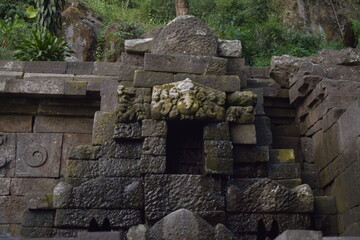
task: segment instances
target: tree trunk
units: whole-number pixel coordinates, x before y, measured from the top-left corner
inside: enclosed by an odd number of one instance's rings
[[[175,0],[176,14],[176,16],[187,15],[188,13],[188,0]]]

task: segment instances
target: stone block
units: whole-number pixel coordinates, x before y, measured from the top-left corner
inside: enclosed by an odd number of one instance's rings
[[[234,162],[239,163],[249,163],[264,162],[268,162],[269,160],[269,149],[266,147],[259,146],[243,145],[235,144],[233,147],[233,154]]]
[[[121,55],[120,60],[121,58],[121,63],[125,64],[126,65],[138,66],[143,67],[144,65],[144,54],[135,54],[131,53],[131,54],[126,52],[122,52]]]
[[[24,77],[23,75],[24,80],[37,80],[37,81],[41,80],[45,80],[62,81],[71,81],[74,79],[74,75],[72,74],[65,74],[47,73],[24,73]]]
[[[279,232],[282,232],[288,229],[309,229],[311,225],[311,218],[309,214],[256,214],[240,213],[238,214],[230,214],[227,219],[228,223],[228,227],[232,232],[237,233],[253,232],[257,232],[258,224],[261,219],[264,222],[266,229],[271,229],[271,226],[274,220],[277,222],[279,227]]]
[[[6,98],[1,98],[0,103],[0,113],[5,115],[6,114],[13,114],[20,115],[18,114],[31,115],[36,115],[37,111],[38,104],[37,103],[33,101],[29,101],[29,99],[23,98],[14,98],[4,97]]]
[[[288,137],[278,136],[274,136],[273,139],[273,143],[272,147],[275,149],[292,149],[294,150],[296,162],[302,162],[303,157],[301,151],[300,138],[298,137]]]
[[[239,92],[241,91],[237,91],[227,96],[227,104],[230,106],[240,106],[242,107],[255,106],[257,101],[257,95],[255,94],[251,91],[245,91]]]
[[[195,213],[208,220],[215,220],[221,218],[224,214],[224,198],[222,195],[220,182],[210,177],[197,175],[145,175],[145,214],[147,221],[153,222],[158,220],[170,213],[181,208],[185,208]]]
[[[262,162],[258,163],[238,163],[234,164],[233,169],[233,173],[234,171],[233,177],[238,178],[267,178],[268,176],[268,167],[266,163],[260,163]]]
[[[101,106],[100,110],[104,112],[113,112],[117,109],[116,108],[118,105],[117,90],[119,83],[118,81],[110,80],[105,80],[101,82],[101,88],[100,92],[101,100]]]
[[[81,240],[118,240],[122,238],[121,234],[122,233],[118,231],[115,231],[111,232],[79,232],[78,235],[78,239]]]
[[[62,134],[50,133],[36,133],[32,134],[17,134],[17,149],[16,153],[17,157],[16,162],[16,176],[23,177],[59,177],[60,167],[61,154],[62,140]]]
[[[24,221],[23,226],[26,227],[53,227],[54,225],[54,223],[55,211],[41,210],[32,211],[26,210],[28,211],[24,211],[23,216]]]
[[[118,76],[113,76],[95,75],[75,75],[74,77],[74,81],[78,81],[95,82],[101,82],[107,80],[115,81],[119,81],[120,80]]]
[[[147,137],[144,139],[143,148],[143,154],[149,155],[162,156],[166,155],[166,138],[154,137]]]
[[[45,178],[13,178],[11,182],[11,191],[12,195],[21,196],[25,196],[31,194],[41,194],[45,195],[48,194],[52,194],[54,188],[58,182],[59,180],[55,179]]]
[[[100,158],[99,161],[99,171],[100,175],[107,177],[140,177],[141,173],[140,168],[140,160],[136,159],[129,159],[121,158],[123,159],[111,158]]]
[[[222,57],[233,57],[240,58],[242,53],[242,48],[241,41],[239,40],[223,40],[219,39],[218,42],[218,55]]]
[[[143,149],[143,141],[124,141],[119,143],[115,142],[106,142],[102,144],[101,149],[99,155],[102,158],[107,158],[128,159],[140,159]]]
[[[269,72],[270,68],[268,67],[250,67],[251,76],[252,78],[269,79]]]
[[[271,124],[271,128],[273,135],[278,136],[284,136],[295,137],[299,137],[300,135],[299,131],[298,126],[297,127],[293,121],[292,123],[288,124]]]
[[[131,227],[128,231],[126,235],[126,238],[129,240],[146,240],[146,234],[149,229],[149,227],[147,225],[141,224],[140,225],[134,226]]]
[[[96,159],[99,152],[100,148],[99,146],[85,145],[79,145],[72,148],[68,156],[69,156],[69,159],[76,160],[92,160]]]
[[[0,178],[0,196],[5,196],[10,195],[10,185],[11,179],[9,178]]]
[[[85,99],[44,99],[39,101],[37,110],[37,114],[33,115],[60,116],[69,116],[85,117],[89,117],[93,118],[94,114],[99,108],[99,102],[95,100]]]
[[[92,134],[64,134],[63,137],[63,141],[61,162],[61,166],[67,166],[67,162],[69,157],[70,152],[74,146],[81,145],[91,144],[92,140]],[[65,167],[61,167],[60,174],[60,176],[65,176],[66,174],[67,169]]]
[[[1,80],[16,79],[22,79],[23,77],[23,73],[21,72],[14,72],[4,71],[0,71],[0,78]]]
[[[92,130],[93,135],[92,142],[95,145],[99,145],[107,141],[111,141],[112,140],[113,130],[113,124],[115,123],[116,117],[114,113],[102,112],[101,113],[100,111],[95,113],[93,131]]]
[[[0,93],[6,92],[6,80],[0,80]]]
[[[278,183],[284,186],[289,189],[295,188],[296,187],[302,184],[302,179],[300,178],[296,178],[294,179],[290,179],[278,180],[274,180]]]
[[[232,58],[228,58],[227,74],[233,74],[238,72],[244,69],[245,65],[245,59],[243,58],[238,58],[230,57]]]
[[[346,110],[348,108],[339,107],[335,107],[331,109],[322,117],[321,123],[321,127],[323,131],[326,131],[336,123],[340,117]]]
[[[204,143],[204,149],[205,159],[220,158],[232,158],[232,148],[233,150],[232,142],[227,140],[205,140]]]
[[[15,132],[19,133],[24,132],[24,133],[33,131],[32,130],[32,116],[26,116],[10,115],[0,116],[0,132],[9,132],[7,133]]]
[[[151,52],[151,50],[153,43],[153,38],[147,38],[143,39],[137,39],[125,40],[124,45],[126,53],[127,52],[143,53],[147,52]]]
[[[341,153],[345,148],[345,146],[349,144],[352,140],[356,139],[360,134],[360,124],[358,120],[360,117],[360,99],[355,101],[348,107],[348,108],[341,116],[338,121],[339,129],[339,149]]]
[[[135,74],[135,71],[143,69],[142,67],[136,66],[130,66],[127,64],[122,64],[120,69],[119,78],[120,81],[126,81],[133,82]]]
[[[212,175],[232,175],[233,173],[233,159],[231,158],[219,158],[205,157],[204,172],[205,174]]]
[[[14,176],[15,169],[16,151],[16,135],[14,134],[0,133],[0,177],[10,177]],[[4,180],[2,181],[6,181],[3,183],[5,188],[6,189],[7,182],[8,181]],[[2,191],[6,192],[6,190]]]
[[[158,156],[146,155],[142,155],[139,164],[141,173],[152,174],[161,173],[165,173],[166,169],[166,156]]]
[[[137,87],[143,87],[150,88],[156,85],[160,85],[167,84],[173,82],[174,82],[174,74],[170,73],[161,72],[149,71],[140,70],[136,70],[135,72],[134,81],[134,86]]]
[[[303,182],[303,183],[308,184],[311,188],[316,189],[321,187],[320,178],[319,173],[317,172],[301,172],[301,178]]]
[[[144,69],[150,71],[159,71],[166,72],[181,73],[210,74],[214,74],[225,75],[227,68],[227,59],[209,56],[178,55],[170,55],[154,54],[146,53],[144,60]]]
[[[254,108],[251,106],[246,107],[230,106],[226,111],[226,121],[231,123],[242,124],[250,124],[254,122],[255,120]]]
[[[66,72],[67,66],[67,62],[47,61],[33,61],[35,62],[27,61],[29,62],[25,62],[24,71],[24,72],[29,73],[48,73],[61,74],[65,74]]]
[[[234,124],[230,125],[230,131],[231,141],[235,144],[256,144],[257,139],[256,134],[255,125],[253,124]]]
[[[99,176],[99,161],[95,161],[87,160],[86,161],[82,160],[69,160],[67,161],[66,172],[66,177],[69,178],[95,178]]]
[[[277,237],[276,238],[275,240],[290,240],[294,239],[313,240],[322,240],[322,232],[320,231],[299,230],[298,230],[287,230]]]
[[[222,122],[218,123],[215,123],[207,124],[204,126],[203,135],[203,139],[206,140],[230,140],[229,124],[226,122]]]
[[[318,196],[314,197],[314,212],[317,214],[337,214],[336,204],[335,199],[333,196]]]
[[[256,138],[258,147],[259,146],[268,146],[272,145],[273,141],[273,138],[271,130],[270,119],[269,117],[262,116],[260,117],[256,117],[255,120]]]
[[[299,78],[295,84],[290,88],[289,93],[289,99],[291,104],[298,104],[300,100],[307,96],[317,85],[324,78],[321,76],[307,75]]]
[[[65,81],[61,79],[54,79],[50,80],[44,79],[36,80],[14,79],[6,83],[5,92],[11,93],[32,94],[48,96],[60,96],[64,95],[65,83]]]
[[[266,178],[264,179],[253,179],[235,179],[227,189],[226,196],[226,201],[227,211],[231,213],[247,212],[248,213],[309,213],[313,211],[313,201],[314,201],[311,188],[307,184],[298,186],[290,190],[276,182]],[[257,200],[261,199],[261,201]]]
[[[144,119],[142,122],[142,134],[141,132],[142,137],[166,137],[167,135],[168,129],[166,121],[158,121],[150,119]]]
[[[300,178],[300,174],[301,170],[300,164],[295,164],[297,163],[289,164],[269,164],[269,170],[268,174],[269,178],[274,179],[287,179]]]
[[[94,75],[113,76],[118,76],[120,72],[121,67],[121,63],[116,62],[112,63],[106,62],[94,62],[93,76]]]
[[[256,95],[255,113],[256,116],[261,116],[265,115],[264,104],[264,90],[261,88],[249,88],[245,90],[252,92]]]
[[[24,68],[25,62],[21,61],[16,61],[0,60],[0,71],[20,72],[23,72]]]
[[[121,139],[138,139],[142,138],[142,129],[141,125],[137,122],[135,123],[118,123],[114,128],[113,140],[114,139],[118,140]]]
[[[91,82],[87,82],[87,84],[86,91],[89,92],[96,92],[96,93],[101,91],[101,81],[93,81]]]
[[[22,224],[23,222],[23,211],[25,211],[27,207],[27,205],[25,197],[15,196],[0,196],[0,224]]]
[[[89,224],[92,218],[101,223],[106,218],[109,220],[112,228],[128,228],[132,226],[140,224],[142,221],[142,215],[140,210],[130,210],[108,209],[57,209],[55,217],[55,227],[88,228]]]
[[[53,117],[39,116],[35,118],[34,132],[39,133],[80,133],[87,134],[92,133],[93,125],[94,121],[93,118],[84,118],[62,117]]]
[[[94,63],[92,62],[69,62],[68,61],[67,66],[66,74],[83,75],[91,75],[94,67]]]
[[[319,172],[320,186],[323,187],[332,182],[344,169],[341,168],[341,162],[344,161],[340,158],[337,158],[332,161],[325,167],[320,171]]]
[[[295,154],[293,149],[271,149],[270,152],[270,163],[273,164],[292,163],[296,162],[295,161]]]
[[[301,146],[302,152],[304,156],[304,160],[308,163],[314,163],[314,159],[312,149],[312,138],[302,137],[301,140]]]
[[[66,81],[65,83],[64,92],[65,90],[65,95],[70,96],[76,97],[77,96],[86,96],[87,88],[87,83],[84,81]]]
[[[194,81],[202,85],[221,91],[228,92],[232,92],[239,91],[241,87],[241,82],[240,78],[236,75],[210,75],[212,74],[206,75],[191,74],[181,73],[177,73],[179,74],[175,74],[174,79],[176,81],[181,81],[187,78],[189,78]]]

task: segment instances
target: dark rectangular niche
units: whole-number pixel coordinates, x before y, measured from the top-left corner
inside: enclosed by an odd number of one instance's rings
[[[204,123],[197,121],[186,121],[169,121],[168,124],[167,147],[167,168],[166,172],[169,174],[201,174],[203,166],[203,129]]]

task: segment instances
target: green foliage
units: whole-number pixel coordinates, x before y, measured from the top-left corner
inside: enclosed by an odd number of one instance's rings
[[[14,55],[15,59],[25,61],[64,61],[65,57],[69,57],[72,52],[65,40],[57,37],[48,31],[42,32],[44,31],[33,31],[31,35],[32,35],[32,39],[24,39],[19,46],[15,48],[15,52]]]
[[[55,34],[60,30],[61,26],[61,13],[63,9],[65,2],[65,0],[36,0],[36,4],[38,11],[38,15],[37,13],[38,18],[39,30],[44,31],[48,30],[54,34]]]
[[[352,25],[354,32],[357,38],[358,37],[359,39],[360,35],[360,21],[354,20],[356,19],[351,19],[350,21]]]
[[[4,0],[0,1],[0,18],[4,19],[7,17],[11,17],[11,18],[17,15],[21,18],[25,18],[26,17],[25,8],[30,5],[32,5],[34,4],[34,0]]]
[[[0,59],[11,59],[13,55],[14,48],[19,45],[22,39],[26,38],[31,35],[31,30],[34,29],[34,25],[25,21],[26,20],[22,19],[17,15],[12,17],[14,18],[8,17],[4,19],[0,19]]]

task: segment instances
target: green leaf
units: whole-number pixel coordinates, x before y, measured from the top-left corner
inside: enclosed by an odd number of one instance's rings
[[[38,13],[38,11],[35,7],[31,5],[31,7],[30,5],[27,9],[26,7],[26,13],[28,17],[29,18],[31,19],[36,17]]]

